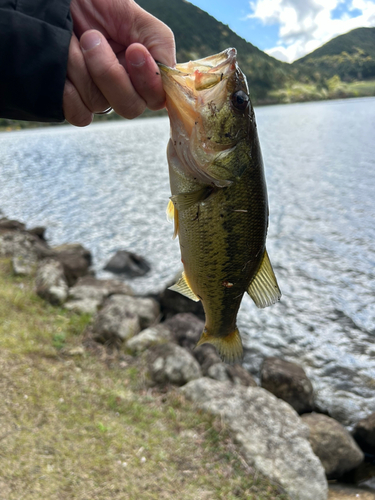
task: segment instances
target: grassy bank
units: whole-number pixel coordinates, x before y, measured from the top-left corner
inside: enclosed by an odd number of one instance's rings
[[[90,320],[90,316],[79,316],[49,305],[34,295],[32,279],[12,277],[10,261],[2,259],[0,265],[0,498],[10,500],[70,499],[89,500],[175,499],[188,500],[247,499],[266,500],[287,498],[247,465],[235,447],[231,437],[220,421],[197,411],[174,390],[164,393],[148,387],[145,377],[132,359],[118,352],[109,353],[101,347],[83,348],[84,329]]]
[[[341,81],[338,77],[334,77],[329,80],[325,86],[319,86],[312,84],[294,83],[282,89],[271,91],[269,95],[269,104],[302,102],[359,97],[367,97],[375,95],[375,81],[361,81],[348,83]]]

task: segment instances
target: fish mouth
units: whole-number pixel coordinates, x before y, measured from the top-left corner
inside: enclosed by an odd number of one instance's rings
[[[228,48],[220,53],[200,59],[176,65],[173,69],[161,63],[158,63],[161,73],[164,89],[167,95],[167,108],[171,117],[173,116],[181,121],[187,133],[190,134],[192,129],[195,124],[200,121],[200,111],[201,106],[210,101],[214,102],[217,109],[220,109],[226,100],[228,95],[227,86],[228,81],[235,72],[237,68],[237,51],[233,48]]]

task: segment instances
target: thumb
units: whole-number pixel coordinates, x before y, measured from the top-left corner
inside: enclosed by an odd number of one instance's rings
[[[131,41],[144,45],[155,60],[172,67],[176,66],[176,55],[174,34],[168,26],[158,19],[137,5],[138,9],[134,16],[132,27]]]

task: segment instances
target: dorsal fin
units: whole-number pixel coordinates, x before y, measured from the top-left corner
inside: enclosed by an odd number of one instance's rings
[[[261,264],[257,273],[250,284],[247,291],[250,296],[259,308],[264,308],[273,304],[280,300],[281,294],[275,275],[266,250],[265,249]]]
[[[186,278],[185,272],[182,272],[182,275],[178,282],[169,288],[171,290],[178,292],[196,302],[200,300],[195,294],[192,290]]]

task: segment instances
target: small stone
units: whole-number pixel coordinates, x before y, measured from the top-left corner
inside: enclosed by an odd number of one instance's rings
[[[28,276],[32,274],[35,270],[37,263],[36,255],[33,253],[25,255],[17,255],[12,258],[12,263],[13,271],[15,275]]]
[[[42,261],[37,270],[35,279],[36,291],[37,294],[44,299],[55,305],[60,305],[64,303],[68,295],[68,286],[65,279],[63,268],[60,262],[53,259],[49,259]]]
[[[52,248],[55,254],[55,258],[61,262],[63,266],[65,276],[69,286],[71,287],[76,283],[79,278],[88,274],[90,266],[92,262],[92,256],[90,251],[82,246],[81,244],[74,243],[72,244],[65,244]]]
[[[85,276],[80,278],[77,282],[69,291],[69,300],[66,302],[64,307],[78,313],[89,313],[94,314],[101,306],[106,298],[113,294],[123,294],[134,295],[130,287],[124,283],[117,280],[99,280],[91,276]]]
[[[166,343],[172,340],[172,336],[170,331],[168,327],[167,328],[163,322],[153,327],[150,327],[142,331],[138,334],[128,340],[125,345],[125,348],[134,354],[138,354],[150,348],[150,347]]]
[[[348,431],[338,422],[332,418],[322,414],[312,413],[302,415],[302,421],[310,428],[310,435],[309,439],[314,452],[318,456],[322,463],[328,478],[333,479],[338,478],[347,472],[359,466],[364,461],[364,455]]]
[[[143,257],[131,252],[123,250],[120,250],[111,258],[104,268],[104,270],[109,271],[113,273],[120,274],[125,274],[131,277],[143,276],[150,270],[150,266],[148,262]]]
[[[269,357],[264,360],[261,370],[261,386],[279,398],[287,402],[299,413],[312,412],[314,405],[314,391],[311,383],[302,367],[296,364],[274,357]]]
[[[216,349],[213,345],[209,344],[204,344],[194,349],[193,353],[196,358],[201,366],[202,372],[204,376],[208,376],[208,371],[211,366],[218,363],[221,363],[221,359],[218,354]]]
[[[195,349],[196,345],[200,338],[204,328],[204,322],[191,313],[179,313],[164,322],[165,324],[171,331],[176,343],[183,347],[192,351]]]
[[[372,454],[375,455],[375,412],[367,417],[359,421],[355,426],[353,432],[353,436],[356,441],[363,450]]]
[[[194,357],[185,349],[172,343],[167,343],[150,349],[148,356],[148,363],[151,379],[158,384],[164,384],[169,383],[180,386],[185,384],[190,381],[201,377],[201,371],[198,363]]]

